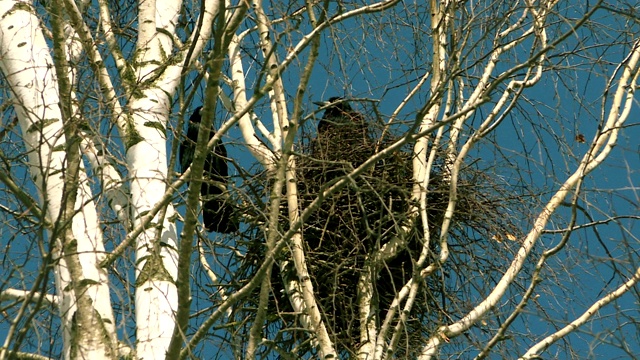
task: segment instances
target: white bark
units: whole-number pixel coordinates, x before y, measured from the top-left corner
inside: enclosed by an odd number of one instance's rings
[[[59,298],[55,295],[47,294],[43,294],[36,292],[32,293],[27,291],[15,289],[8,289],[0,292],[0,301],[11,300],[24,301],[28,299],[33,302],[38,302],[42,296],[42,300],[51,305],[58,306]]]
[[[488,296],[479,303],[465,316],[460,320],[450,325],[441,327],[436,335],[430,338],[428,344],[423,348],[421,359],[429,359],[436,355],[437,351],[443,340],[457,336],[468,329],[479,320],[492,308],[497,304],[520,271],[527,260],[528,256],[554,213],[578,182],[605,160],[617,142],[618,133],[627,119],[632,106],[633,98],[633,90],[636,86],[640,72],[638,61],[640,57],[640,42],[636,42],[628,59],[612,100],[613,103],[604,126],[593,146],[584,156],[578,168],[563,183],[538,215],[531,229],[525,238],[521,247],[503,276]]]
[[[173,206],[168,205],[164,217],[156,216],[136,240],[136,289],[135,298],[137,333],[137,357],[159,359],[165,356],[174,331],[178,298],[176,284],[178,269],[178,245],[175,225],[170,219],[175,219]],[[161,199],[166,190],[167,164],[166,141],[166,130],[170,106],[171,84],[178,84],[178,78],[164,78],[163,88],[155,83],[150,83],[140,99],[134,100],[130,105],[132,113],[128,121],[133,132],[129,134],[126,157],[127,166],[131,180],[131,208],[134,227],[141,224],[141,216],[150,211]],[[157,30],[162,28],[172,35],[181,5],[180,1],[146,1],[139,3],[137,55],[140,66],[136,69],[139,82],[145,82],[160,74],[162,59],[172,52],[173,44],[168,34]]]
[[[546,57],[569,34],[561,34],[557,41],[547,37],[547,16],[557,15],[555,0],[517,2],[501,23],[504,29],[478,47],[478,59],[455,41],[470,41],[476,35],[458,34],[459,19],[475,20],[477,3],[430,0],[431,25],[420,24],[431,37],[428,73],[414,72],[417,82],[407,82],[407,92],[388,121],[390,125],[412,111],[417,93],[428,92],[409,133],[384,149],[380,141],[376,154],[349,174],[326,187],[306,209],[300,206],[294,147],[307,90],[318,91],[307,84],[319,49],[313,48],[303,67],[307,50],[326,33],[339,29],[340,22],[387,9],[401,2],[389,0],[365,4],[307,1],[303,7],[275,21],[266,14],[279,13],[276,2],[216,0],[193,4],[179,0],[138,2],[136,42],[121,47],[120,29],[113,21],[109,1],[59,0],[61,16],[41,25],[37,11],[26,1],[0,0],[0,67],[12,96],[11,103],[17,113],[31,174],[38,189],[42,211],[35,208],[29,216],[41,216],[50,242],[56,295],[41,293],[41,286],[28,290],[8,288],[0,292],[0,301],[11,299],[20,303],[0,351],[0,360],[12,357],[10,345],[20,333],[19,325],[35,302],[57,307],[60,315],[65,358],[113,358],[130,354],[143,359],[187,358],[211,330],[223,318],[254,289],[262,284],[260,305],[269,305],[271,265],[281,266],[286,294],[311,346],[320,357],[337,357],[342,345],[331,337],[332,325],[322,313],[304,245],[305,220],[328,198],[406,145],[413,145],[410,211],[397,234],[385,238],[380,249],[369,254],[356,288],[360,330],[353,345],[359,359],[385,359],[397,356],[406,333],[405,322],[410,321],[427,279],[449,260],[448,231],[455,227],[459,178],[469,152],[506,119],[530,86],[538,85],[550,60]],[[216,133],[215,142],[237,123],[242,133],[242,145],[266,170],[265,187],[278,190],[270,194],[267,220],[263,227],[268,257],[257,276],[239,290],[229,292],[216,264],[198,247],[206,274],[222,300],[191,337],[180,331],[190,324],[191,239],[195,228],[194,212],[190,213],[179,242],[175,221],[179,216],[171,203],[192,171],[170,184],[173,169],[168,168],[167,131],[175,125],[169,118],[179,105],[181,114],[193,105],[191,89],[194,64],[203,64],[203,51],[211,50],[216,45],[200,69],[207,80],[206,111],[218,92],[231,116]],[[528,261],[540,237],[567,196],[609,155],[630,111],[639,74],[640,51],[637,44],[619,68],[625,68],[609,105],[610,109],[589,150],[538,215],[504,275],[486,298],[477,299],[470,312],[441,317],[444,324],[421,343],[422,359],[437,357],[441,346],[472,328],[498,306]],[[67,76],[61,77],[51,55],[61,28],[53,28],[54,43],[42,34],[55,20],[63,24],[66,59],[77,64],[87,60],[102,98],[87,97],[91,107],[95,101],[119,132],[126,158],[116,159],[109,142],[101,134],[82,128],[79,134],[69,134],[66,122],[81,112],[73,90],[87,85],[75,79],[82,69],[69,67]],[[118,343],[106,267],[114,265],[134,245],[135,254],[135,324],[135,351]],[[380,268],[408,245],[407,235],[419,218],[422,223],[423,243],[410,280],[399,286],[389,309],[376,309],[376,283]],[[530,347],[522,358],[531,359],[591,319],[593,314],[638,284],[640,269],[629,281],[598,301],[566,327]],[[112,253],[106,254],[97,205],[104,196],[127,234]],[[80,151],[94,172],[79,168],[72,214],[65,214],[66,194],[63,189],[75,152],[67,152],[76,135],[82,135]],[[437,174],[449,182],[449,200],[442,224],[430,224],[429,184]],[[259,308],[245,347],[248,358],[263,350],[272,339],[263,339],[265,321],[274,315],[267,306]],[[302,70],[294,97],[283,81],[297,81],[287,70],[291,66]],[[439,255],[431,264],[433,243],[431,227],[439,227]],[[99,11],[98,32],[83,19],[87,11]],[[0,180],[17,195],[20,191],[10,177],[0,173]],[[436,157],[444,161],[445,173],[435,174]],[[250,53],[258,39],[261,55]],[[287,201],[288,213],[283,214],[280,202]],[[188,194],[191,204],[198,195],[193,190]],[[63,90],[67,77],[73,89]],[[290,113],[287,101],[292,98],[294,111]],[[61,224],[70,216],[70,229]],[[261,81],[252,89],[250,84],[259,77]],[[184,28],[180,21],[194,22]],[[2,203],[2,210],[15,211]]]
[[[65,248],[57,229],[57,222],[63,204],[62,189],[64,170],[66,163],[65,152],[61,151],[65,145],[62,118],[60,111],[57,83],[52,70],[53,61],[50,56],[49,49],[40,29],[38,20],[27,3],[10,0],[0,1],[0,67],[11,87],[13,97],[12,101],[17,112],[25,145],[29,154],[29,163],[31,174],[38,189],[46,220],[54,226],[47,228],[53,251],[53,259],[59,259],[55,264],[56,284],[60,315],[62,319],[65,350],[65,358],[71,356],[71,345],[77,346],[77,356],[99,359],[108,357],[113,345],[105,341],[104,333],[113,341],[115,333],[114,328],[115,323],[111,307],[108,278],[105,271],[97,266],[104,256],[104,248],[96,210],[94,205],[84,169],[80,167],[78,190],[72,224],[73,237],[77,242],[77,254],[64,253]],[[77,311],[82,311],[95,322],[96,328],[78,328],[83,336],[73,336],[71,327],[76,325],[74,317]],[[61,257],[76,257],[81,266],[82,278],[71,278],[67,268],[66,259]],[[76,304],[80,296],[88,296],[90,308],[77,309]],[[81,283],[84,290],[82,294],[74,293]]]
[[[178,302],[175,282],[177,278],[177,234],[175,226],[170,220],[175,217],[173,207],[169,205],[162,220],[157,214],[136,240],[136,293],[135,297],[137,332],[137,354],[141,357],[161,358],[165,354],[172,335],[175,321],[175,312]],[[158,129],[165,128],[168,111],[168,105],[156,107],[164,102],[163,98],[158,96],[159,92],[154,93],[148,92],[148,98],[133,103],[134,112],[131,117],[132,127],[141,140],[128,149],[126,159],[131,179],[131,202],[133,223],[135,227],[141,224],[141,216],[150,211],[161,199],[166,189],[167,159],[165,134]],[[162,231],[155,227],[162,222]]]
[[[256,126],[260,126],[264,129],[263,134],[266,134],[269,141],[274,150],[270,150],[266,145],[259,140],[252,123],[250,112],[246,112],[239,118],[239,125],[245,142],[248,149],[270,173],[274,173],[276,161],[274,154],[281,146],[280,139],[268,132],[264,127],[260,119],[255,120]],[[245,109],[247,104],[245,78],[245,72],[243,67],[239,44],[241,37],[234,35],[229,46],[229,54],[235,103],[235,109]]]
[[[596,302],[590,307],[580,316],[561,329],[550,335],[537,343],[528,350],[520,359],[526,360],[533,359],[539,359],[544,351],[555,342],[566,337],[570,333],[577,329],[591,319],[602,308],[626,293],[640,281],[640,268],[638,268],[631,278],[619,287]]]

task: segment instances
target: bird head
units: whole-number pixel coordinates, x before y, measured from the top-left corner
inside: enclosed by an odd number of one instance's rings
[[[193,112],[189,120],[190,122],[199,124],[201,121],[201,114],[202,106],[198,106]]]
[[[332,97],[327,100],[329,101],[317,102],[313,103],[319,106],[325,107],[325,113],[323,118],[327,118],[339,116],[343,115],[345,113],[349,113],[353,111],[352,107],[341,97]]]

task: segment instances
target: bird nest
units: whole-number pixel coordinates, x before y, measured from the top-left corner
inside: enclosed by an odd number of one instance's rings
[[[421,270],[415,267],[426,242],[421,219],[409,216],[412,186],[412,152],[408,149],[402,149],[375,163],[360,176],[352,179],[339,191],[324,199],[319,207],[304,224],[302,231],[308,268],[318,303],[331,336],[343,355],[353,355],[357,353],[360,341],[359,333],[358,282],[365,274],[373,283],[373,307],[378,325],[383,322],[392,301],[404,284]],[[419,341],[444,322],[448,322],[447,307],[462,296],[452,289],[447,279],[465,271],[463,267],[469,265],[462,254],[469,255],[470,249],[480,237],[491,238],[490,234],[502,233],[513,228],[504,215],[505,204],[490,177],[482,171],[469,167],[464,170],[458,183],[457,209],[454,213],[449,238],[450,247],[461,250],[460,255],[442,264],[436,272],[422,281],[419,293],[405,323],[407,330],[401,343],[409,356]],[[305,209],[317,198],[319,193],[374,155],[376,143],[365,139],[347,126],[307,141],[297,162],[297,183],[301,208]],[[294,314],[284,290],[283,278],[295,273],[294,268],[281,270],[276,265],[272,274],[272,309],[278,309],[279,316],[271,318],[270,328],[274,331],[272,335],[281,339],[278,346],[301,355],[310,349],[309,344],[301,346],[307,337],[296,323],[298,314]],[[427,195],[427,217],[429,225],[429,254],[425,265],[437,262],[439,232],[449,200],[450,186],[443,175],[441,162],[432,172]],[[393,239],[402,236],[404,245],[385,263],[372,269],[369,265],[372,256]],[[254,242],[245,260],[246,269],[256,269],[251,264],[259,265],[265,250]],[[288,228],[288,223],[282,222],[283,232]],[[291,347],[286,347],[284,339],[288,339]]]

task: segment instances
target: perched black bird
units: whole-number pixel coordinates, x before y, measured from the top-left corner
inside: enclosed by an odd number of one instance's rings
[[[370,147],[368,131],[368,126],[363,115],[352,108],[346,101],[339,97],[332,97],[327,101],[314,103],[321,106],[326,106],[324,113],[318,125],[318,135],[313,144],[313,152],[317,158],[327,160],[345,160],[342,154],[348,154],[353,151],[360,152]]]
[[[318,125],[318,134],[321,136],[328,132],[333,132],[334,129],[339,130],[343,128],[355,133],[358,137],[362,136],[362,140],[367,138],[367,127],[363,115],[353,110],[349,103],[338,97],[331,97],[327,102],[317,102],[314,104],[321,106],[328,106],[325,111],[321,120]]]
[[[311,140],[310,147],[311,163],[307,165],[309,171],[304,175],[321,183],[326,183],[349,172],[355,167],[359,166],[373,154],[374,144],[369,138],[368,125],[363,115],[352,108],[348,102],[339,97],[331,97],[328,101],[314,103],[324,107],[324,113],[318,124],[317,138]]]
[[[203,175],[203,181],[200,192],[202,197],[203,205],[203,218],[204,224],[207,230],[223,233],[231,233],[237,231],[239,226],[234,207],[229,201],[228,195],[226,196],[228,177],[227,152],[224,144],[220,141],[213,147],[212,151],[205,159]],[[191,116],[188,124],[187,137],[181,142],[179,158],[182,172],[186,171],[193,161],[197,139],[201,121],[201,113],[202,107],[198,107]],[[209,140],[215,135],[215,128],[210,133]]]

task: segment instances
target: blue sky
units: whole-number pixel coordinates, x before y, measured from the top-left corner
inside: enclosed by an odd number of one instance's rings
[[[628,53],[633,31],[627,29],[628,24],[604,12],[597,12],[593,24],[580,30],[559,48],[552,51],[549,62],[559,69],[545,74],[539,85],[525,91],[523,100],[499,128],[478,144],[467,160],[488,171],[509,190],[518,195],[536,194],[522,203],[527,209],[513,208],[514,222],[527,226],[534,215],[567,175],[575,169],[580,158],[586,151],[600,120],[603,89],[616,64]],[[320,55],[306,94],[306,114],[316,109],[312,101],[324,100],[336,95],[352,98],[368,98],[377,102],[352,102],[355,107],[368,115],[371,122],[384,121],[421,76],[430,69],[430,42],[428,38],[428,14],[426,10],[416,11],[409,5],[388,15],[370,15],[333,27],[321,41]],[[639,231],[636,219],[623,218],[603,225],[574,232],[565,250],[549,264],[556,270],[540,287],[540,296],[511,328],[516,333],[512,345],[522,352],[535,340],[547,335],[577,316],[600,296],[600,292],[615,289],[638,264]],[[618,144],[605,164],[587,177],[579,204],[585,211],[578,214],[578,224],[607,219],[611,214],[637,216],[640,211],[640,143],[637,100]],[[626,295],[613,306],[607,307],[596,316],[598,320],[569,336],[570,347],[553,347],[545,354],[550,358],[629,358],[629,354],[640,354],[640,335],[635,321],[640,317],[637,291]],[[10,230],[0,227],[1,247],[12,241],[4,261],[16,261],[25,272],[31,270],[25,254],[36,252],[35,245],[6,237]],[[255,162],[244,149],[236,128],[227,137],[229,155],[246,169],[254,166]],[[306,56],[305,52],[300,63],[295,62],[283,76],[289,97],[293,94]],[[429,97],[428,86],[410,101],[399,121],[412,121],[418,108]],[[470,66],[480,55],[468,50],[467,84],[472,85],[480,65]],[[547,230],[559,229],[566,225],[569,214],[568,209],[561,209]],[[561,235],[548,233],[540,239],[538,252],[557,243]],[[265,99],[256,110],[266,125],[271,126]],[[460,336],[451,347],[443,347],[444,353],[463,347],[466,339]],[[489,108],[489,104],[476,113],[471,123],[475,127]],[[476,326],[471,332],[475,339],[486,339],[485,329]],[[522,53],[506,58],[501,66],[508,66],[527,50],[522,48]],[[577,6],[562,15],[575,17],[581,12]],[[478,34],[478,50],[487,45],[487,39]],[[304,130],[313,135],[316,124],[310,120]],[[570,24],[559,20],[554,26],[565,31]],[[506,296],[517,302],[519,292],[515,289]],[[574,140],[578,134],[586,135],[587,144]],[[0,339],[6,334],[6,324],[0,324]],[[588,48],[575,55],[567,56],[578,47]],[[13,279],[29,279],[28,275],[13,274]],[[471,348],[464,357],[476,355],[477,349]],[[202,101],[197,95],[191,109],[199,105]],[[2,124],[7,124],[13,115],[5,115]],[[373,114],[373,103],[379,113],[379,120]],[[511,258],[512,250],[505,249],[504,256]],[[613,41],[624,42],[619,45],[602,45]],[[291,32],[291,39],[299,38],[299,33]],[[258,50],[249,41],[248,50]],[[396,22],[396,14],[406,22]],[[626,354],[619,347],[628,347]],[[607,101],[604,112],[611,106]]]

